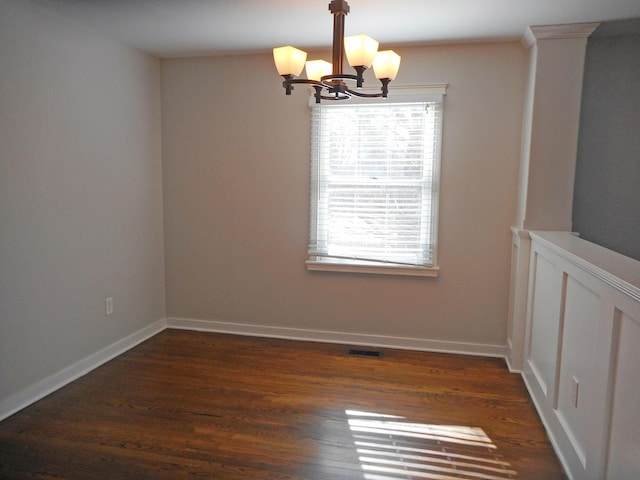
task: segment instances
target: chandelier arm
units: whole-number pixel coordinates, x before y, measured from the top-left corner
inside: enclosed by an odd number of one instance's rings
[[[294,89],[293,84],[304,84],[312,86],[314,89],[315,103],[321,103],[321,99],[328,100],[346,100],[352,97],[351,91],[343,84],[337,84],[325,83],[318,81],[301,78],[297,78],[291,75],[284,76],[283,86],[286,90],[285,95],[291,95],[291,91]],[[329,90],[333,95],[322,95],[323,90]]]
[[[351,97],[352,96],[344,94],[346,95],[336,96],[329,96],[321,95],[321,99],[328,100],[333,100],[331,101],[340,100],[347,100],[351,98]],[[318,103],[320,102],[315,102]]]
[[[329,87],[325,86],[313,85],[315,91],[314,95],[316,104],[320,104],[322,99],[327,100],[348,100],[352,95],[348,94],[346,89],[342,90],[335,91],[331,96],[326,95],[322,95],[322,91],[326,89],[332,91]]]
[[[363,80],[364,71],[368,68],[365,66],[355,66],[354,69],[356,70],[357,74],[356,76],[357,88],[362,88],[364,79]]]
[[[333,74],[329,75],[321,76],[320,82],[325,85],[331,86],[331,81],[336,80],[353,80],[358,81],[358,76],[351,74]]]
[[[345,92],[351,95],[363,98],[379,98],[383,97],[383,93],[382,92],[369,94],[363,93],[349,89]]]
[[[343,82],[339,80],[330,82],[322,82],[321,85],[315,86],[314,84],[315,91],[316,103],[320,103],[319,99],[336,100],[348,99],[352,96],[348,93],[347,85]],[[322,91],[328,91],[330,95],[322,95]]]
[[[347,94],[355,96],[365,98],[387,98],[388,94],[388,84],[390,83],[390,79],[386,78],[382,78],[384,79],[380,79],[381,84],[381,93],[369,94],[363,93],[349,89],[345,89]]]
[[[382,78],[380,79],[382,92],[382,97],[387,98],[388,92],[388,86],[391,80],[390,78]]]
[[[294,88],[293,85],[296,84],[306,84],[311,85],[315,87],[325,87],[325,85],[318,81],[306,79],[297,78],[291,75],[283,76],[284,80],[282,84],[285,89],[285,94],[290,95]]]
[[[315,99],[315,103],[317,104],[321,104],[322,94],[323,87],[315,85],[313,87],[315,91],[315,95],[314,93]]]
[[[285,84],[304,84],[315,85],[323,87],[326,86],[321,82],[317,81],[303,78],[293,78],[291,79],[287,79],[282,83]]]

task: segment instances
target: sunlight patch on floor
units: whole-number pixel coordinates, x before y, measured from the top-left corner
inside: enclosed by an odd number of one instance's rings
[[[418,480],[422,479],[441,480],[457,479],[480,480],[504,480],[517,478],[517,472],[512,469],[511,465],[496,453],[497,448],[485,432],[477,427],[450,425],[438,425],[409,422],[403,417],[380,413],[346,410],[348,424],[352,434],[365,480]]]

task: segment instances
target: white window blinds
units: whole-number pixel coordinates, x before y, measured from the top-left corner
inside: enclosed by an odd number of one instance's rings
[[[422,102],[370,104],[322,104],[312,107],[312,125],[311,220],[309,254],[309,262],[348,263],[363,265],[387,265],[431,267],[436,265],[437,202],[441,121],[441,102]]]

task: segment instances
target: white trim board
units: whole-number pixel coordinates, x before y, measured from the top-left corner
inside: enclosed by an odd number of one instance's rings
[[[263,337],[329,343],[380,347],[433,352],[472,355],[490,357],[506,357],[507,347],[503,345],[493,345],[411,338],[349,333],[279,327],[232,323],[212,320],[205,320],[178,318],[167,318],[167,328]]]
[[[0,403],[0,421],[1,421],[79,378],[105,363],[166,329],[167,319],[161,319],[96,352],[27,388],[13,395]]]

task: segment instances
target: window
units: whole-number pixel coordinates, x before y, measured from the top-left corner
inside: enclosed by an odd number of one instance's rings
[[[308,269],[437,276],[437,219],[439,166],[442,116],[442,90],[441,95],[395,95],[384,103],[365,102],[353,103],[330,102],[312,105],[311,202],[311,218]]]

